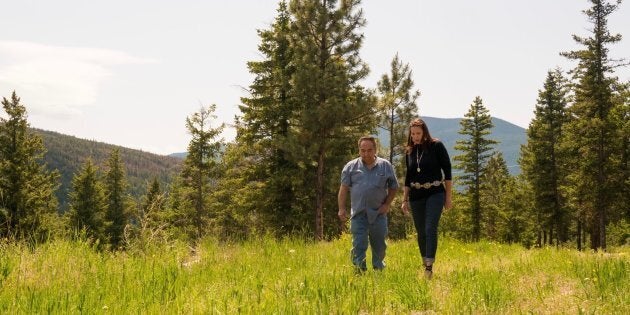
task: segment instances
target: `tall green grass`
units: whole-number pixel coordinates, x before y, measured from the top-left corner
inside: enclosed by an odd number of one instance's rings
[[[0,314],[74,314],[78,313],[147,314],[181,313],[190,314],[375,314],[466,313],[478,314],[569,313],[630,314],[629,248],[621,248],[609,253],[583,253],[572,250],[550,248],[527,250],[515,245],[507,245],[485,242],[463,243],[450,239],[441,239],[433,280],[424,280],[417,247],[413,240],[389,241],[387,268],[381,272],[370,270],[362,275],[356,275],[350,263],[350,238],[346,235],[337,241],[317,243],[294,239],[276,240],[267,238],[236,244],[222,244],[209,238],[192,250],[184,244],[176,243],[154,247],[142,253],[128,252],[100,252],[84,241],[55,241],[33,248],[12,244],[0,244]]]

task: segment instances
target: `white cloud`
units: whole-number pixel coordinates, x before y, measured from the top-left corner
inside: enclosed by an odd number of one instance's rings
[[[94,103],[97,98],[100,88],[106,79],[114,74],[109,68],[117,65],[151,63],[155,60],[134,57],[124,52],[114,50],[80,47],[52,46],[29,42],[11,41],[0,41],[0,67],[0,92],[4,94],[11,93],[14,89],[28,107],[30,113],[60,117],[74,116],[81,113],[81,109]]]

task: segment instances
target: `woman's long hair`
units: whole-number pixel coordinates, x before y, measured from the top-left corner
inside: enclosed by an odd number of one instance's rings
[[[418,127],[422,128],[423,134],[421,140],[421,146],[423,150],[428,149],[431,143],[438,139],[431,138],[429,130],[425,122],[421,118],[417,118],[412,120],[409,126],[408,136],[406,148],[406,154],[410,154],[412,152],[414,144],[411,135],[411,127]]]

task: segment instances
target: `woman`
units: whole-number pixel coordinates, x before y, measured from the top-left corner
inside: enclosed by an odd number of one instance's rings
[[[425,122],[421,119],[417,118],[410,123],[409,132],[406,148],[406,171],[402,209],[405,214],[409,212],[409,206],[411,208],[414,225],[417,232],[417,240],[425,269],[425,278],[430,279],[437,249],[437,234],[439,220],[443,209],[446,211],[452,207],[452,184],[451,165],[448,153],[443,143],[431,136]]]

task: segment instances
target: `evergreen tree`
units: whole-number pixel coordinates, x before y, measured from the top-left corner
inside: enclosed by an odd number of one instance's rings
[[[227,143],[221,168],[221,178],[213,194],[213,207],[225,210],[218,212],[214,226],[221,228],[215,234],[234,239],[240,239],[268,233],[277,235],[283,233],[283,226],[289,219],[298,220],[299,218],[288,218],[275,223],[271,220],[282,215],[277,213],[270,213],[266,207],[273,207],[270,203],[273,197],[264,195],[265,192],[274,192],[266,184],[262,176],[271,170],[259,166],[258,159],[248,154],[250,150],[259,151],[251,147],[257,147],[258,141],[251,146],[240,145],[237,139],[237,143]],[[270,174],[270,176],[286,176],[283,174]],[[286,209],[288,213],[291,209]],[[291,205],[296,208],[296,205]]]
[[[601,0],[591,0],[592,7],[584,11],[592,25],[592,36],[587,38],[574,35],[574,40],[585,47],[581,50],[562,53],[565,57],[579,61],[573,72],[575,84],[573,90],[576,99],[570,108],[571,115],[575,118],[569,123],[570,137],[567,137],[568,146],[573,148],[576,155],[576,165],[569,177],[572,181],[571,185],[575,186],[573,199],[578,200],[579,206],[583,208],[589,221],[590,243],[593,249],[606,249],[606,226],[616,189],[612,184],[617,170],[612,159],[615,151],[616,127],[611,113],[616,105],[613,87],[617,79],[610,75],[618,62],[608,57],[609,46],[621,40],[621,34],[612,35],[607,28],[607,19],[618,7],[620,0],[613,4]]]
[[[118,149],[113,149],[107,163],[108,170],[105,175],[104,181],[105,187],[105,193],[107,206],[106,219],[110,223],[106,232],[108,236],[110,243],[114,249],[122,245],[124,235],[123,235],[126,224],[127,224],[130,210],[130,197],[128,193],[128,185],[123,163],[120,158],[120,154]]]
[[[497,141],[487,138],[493,125],[490,114],[483,104],[480,96],[476,97],[467,113],[460,123],[461,127],[459,134],[465,135],[464,139],[456,141],[455,149],[461,151],[462,154],[454,157],[454,161],[459,161],[454,168],[462,170],[463,174],[457,177],[462,181],[461,183],[466,189],[466,194],[469,199],[472,228],[472,236],[473,240],[479,240],[481,233],[482,209],[480,198],[481,178],[484,173],[488,158],[492,155],[493,145],[497,144]]]
[[[356,141],[362,135],[374,130],[374,98],[359,85],[359,81],[367,76],[369,71],[367,65],[359,57],[363,36],[358,30],[366,24],[363,14],[359,8],[360,0],[344,0],[339,3],[335,0],[291,0],[289,10],[294,19],[291,29],[291,40],[296,68],[292,78],[295,101],[298,106],[295,129],[291,130],[291,140],[286,142],[290,151],[298,160],[298,165],[313,176],[303,177],[305,185],[314,186],[315,216],[315,235],[317,239],[324,239],[324,209],[326,205],[336,209],[335,192],[338,187],[338,181],[332,182],[326,179],[337,178],[342,166],[351,156],[356,155]],[[338,222],[334,211],[328,211],[330,219]]]
[[[613,120],[616,126],[616,132],[614,136],[618,140],[613,143],[616,144],[612,158],[616,166],[617,171],[617,175],[612,178],[612,186],[617,187],[615,191],[618,194],[612,199],[610,222],[618,222],[625,219],[628,223],[630,220],[630,191],[630,164],[629,160],[630,154],[630,82],[618,85],[615,90],[620,92],[616,96],[614,102],[618,104],[612,112]]]
[[[37,241],[43,240],[50,231],[51,226],[58,220],[56,211],[58,203],[53,191],[57,188],[58,172],[48,172],[42,162],[45,151],[41,138],[29,132],[26,108],[20,104],[20,98],[13,92],[10,100],[3,98],[2,105],[8,117],[0,119],[0,237],[30,238]]]
[[[155,176],[152,180],[148,190],[141,207],[144,213],[148,212],[152,209],[162,210],[164,206],[163,202],[162,193],[159,180]]]
[[[165,210],[165,196],[162,192],[158,178],[154,177],[149,186],[148,190],[136,212],[131,219],[132,223],[125,227],[125,240],[129,242],[133,247],[144,251],[148,245],[158,241],[164,241],[169,237],[167,232],[169,225]]]
[[[563,167],[566,157],[562,157],[561,140],[568,118],[566,110],[568,102],[567,96],[568,92],[566,80],[558,68],[554,71],[549,71],[543,89],[539,93],[534,118],[527,129],[528,141],[522,149],[521,167],[526,178],[531,183],[534,200],[534,208],[537,213],[538,246],[542,246],[546,239],[550,244],[555,237],[556,244],[567,242],[569,236],[568,232],[569,220],[566,206],[561,189],[565,177]]]
[[[389,161],[395,166],[394,157],[403,155],[407,138],[408,125],[412,118],[418,116],[418,108],[415,102],[420,95],[419,90],[412,91],[414,84],[412,77],[412,71],[408,64],[403,64],[397,54],[391,62],[391,68],[389,76],[385,73],[377,84],[380,97],[378,116],[379,127],[388,132],[389,142]],[[399,169],[398,175],[402,177],[402,169]]]
[[[211,126],[212,120],[216,120],[214,113],[216,109],[216,105],[212,104],[207,108],[202,107],[199,112],[195,113],[186,119],[186,126],[192,138],[188,146],[188,154],[185,159],[181,175],[182,178],[183,198],[189,200],[192,207],[188,213],[192,216],[186,220],[191,220],[194,227],[194,235],[189,235],[197,239],[203,235],[211,214],[208,204],[208,198],[216,181],[217,169],[217,162],[220,158],[219,154],[222,144],[222,140],[215,140],[220,134],[225,125],[223,124],[215,128]]]
[[[380,128],[385,131],[389,140],[389,146],[385,151],[389,156],[389,160],[395,168],[398,177],[401,181],[404,177],[405,165],[405,159],[399,157],[404,155],[405,145],[407,138],[408,125],[411,120],[418,115],[418,108],[415,102],[421,93],[417,90],[413,91],[414,83],[412,79],[412,72],[408,64],[403,64],[397,53],[391,63],[391,67],[390,74],[384,74],[381,79],[377,84],[377,89],[380,95],[379,100],[377,117],[378,123]],[[407,237],[407,232],[410,228],[411,223],[403,213],[399,211],[394,211],[389,214],[389,237],[403,239]]]
[[[301,229],[304,223],[302,219],[305,213],[296,200],[300,187],[295,179],[301,177],[299,169],[286,144],[290,135],[290,130],[295,127],[295,116],[298,109],[295,103],[291,79],[296,70],[290,38],[291,21],[286,2],[280,1],[275,20],[269,29],[257,31],[261,41],[258,48],[264,60],[248,62],[249,71],[256,76],[249,88],[250,96],[241,99],[244,104],[239,107],[243,115],[236,123],[237,131],[236,142],[238,146],[229,151],[238,155],[227,160],[237,163],[232,167],[226,166],[225,170],[231,174],[223,179],[227,182],[233,182],[238,177],[247,184],[235,186],[230,185],[224,186],[238,198],[246,195],[257,203],[246,202],[242,204],[232,203],[226,204],[226,193],[220,192],[222,197],[216,201],[224,204],[224,209],[232,213],[225,217],[239,216],[238,212],[245,214],[255,212],[260,214],[257,225],[266,229],[270,232],[282,235]],[[248,150],[241,150],[242,146]]]
[[[94,165],[91,159],[87,159],[81,171],[73,176],[72,189],[70,193],[70,209],[68,213],[69,225],[75,232],[84,231],[88,237],[93,239],[102,245],[107,243],[106,231],[109,224],[106,219],[107,203],[104,188],[99,176],[97,167]]]
[[[530,210],[533,206],[533,200],[529,183],[521,175],[514,177],[510,177],[506,185],[502,190],[504,194],[502,198],[503,204],[503,209],[498,214],[497,222],[498,240],[502,242],[511,243],[520,243],[528,248],[534,245],[535,238],[534,227],[534,213]]]
[[[500,234],[499,219],[502,213],[506,211],[506,205],[507,191],[512,181],[505,161],[501,152],[497,152],[489,159],[482,177],[481,182],[480,200],[484,207],[484,211],[482,214],[482,235],[491,240],[498,240]]]

